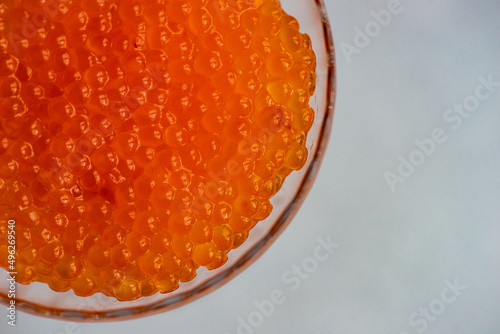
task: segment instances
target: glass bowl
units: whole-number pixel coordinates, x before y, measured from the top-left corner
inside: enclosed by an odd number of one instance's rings
[[[250,232],[247,240],[240,247],[228,252],[229,259],[222,267],[210,271],[203,267],[198,268],[197,276],[190,282],[182,283],[177,290],[166,294],[157,294],[128,302],[120,302],[113,298],[97,293],[89,297],[78,297],[70,290],[66,292],[54,292],[45,284],[34,282],[29,285],[16,285],[16,309],[36,315],[73,321],[108,320],[119,320],[139,317],[167,311],[191,302],[222,286],[258,259],[283,231],[293,218],[309,191],[316,177],[328,143],[332,124],[336,88],[334,47],[325,6],[322,0],[282,0],[281,4],[285,12],[297,19],[300,25],[300,31],[310,36],[317,63],[316,72],[317,76],[315,92],[310,101],[310,106],[316,111],[313,125],[307,136],[308,160],[301,170],[292,172],[286,179],[280,191],[270,199],[274,208],[270,216],[256,225]],[[7,271],[0,269],[0,300],[5,304],[9,305]]]

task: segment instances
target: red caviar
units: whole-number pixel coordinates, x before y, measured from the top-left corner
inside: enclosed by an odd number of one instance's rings
[[[0,266],[7,268],[8,220],[15,219],[17,232],[16,263],[19,283],[46,282],[55,291],[73,290],[80,297],[100,292],[124,302],[159,292],[168,293],[194,278],[198,267],[218,268],[226,262],[228,252],[244,243],[251,228],[271,214],[272,206],[269,200],[279,189],[290,171],[301,169],[307,160],[306,136],[315,116],[308,103],[315,87],[315,58],[309,37],[299,32],[298,21],[284,12],[277,0],[220,1],[216,0],[4,0],[0,5],[0,260]]]

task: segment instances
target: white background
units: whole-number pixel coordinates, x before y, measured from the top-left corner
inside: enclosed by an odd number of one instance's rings
[[[0,333],[74,334],[201,333],[238,334],[238,316],[246,321],[257,311],[254,303],[269,299],[272,290],[281,290],[286,300],[256,327],[240,329],[239,333],[342,333],[365,334],[461,333],[496,334],[500,332],[500,202],[500,86],[454,130],[458,123],[446,121],[443,117],[449,109],[474,94],[481,76],[500,81],[500,2],[496,0],[401,0],[402,12],[391,17],[391,22],[348,60],[341,48],[341,44],[355,46],[356,27],[363,29],[374,20],[371,12],[387,9],[388,0],[326,0],[337,51],[338,87],[333,130],[329,147],[316,183],[293,222],[269,250],[256,263],[223,287],[194,303],[164,314],[123,322],[74,324],[18,313],[17,327],[13,329],[0,319]],[[446,138],[425,161],[391,191],[384,174],[388,172],[397,173],[401,157],[407,160],[418,147],[414,141],[428,139],[436,128],[442,129]],[[313,255],[319,237],[328,237],[341,246],[295,289],[281,277],[294,265],[299,265]],[[445,281],[462,286],[457,296],[447,289]],[[428,319],[419,313],[430,307]]]

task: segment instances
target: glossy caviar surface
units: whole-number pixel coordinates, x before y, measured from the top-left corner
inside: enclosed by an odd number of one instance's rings
[[[100,292],[122,301],[177,290],[179,283],[192,280],[200,266],[215,270],[226,262],[229,251],[242,245],[252,228],[272,212],[270,199],[280,188],[287,175],[305,164],[308,154],[305,141],[315,115],[308,102],[315,88],[315,58],[309,37],[300,33],[298,21],[284,12],[277,1],[255,0],[48,0],[1,0],[0,16],[0,266],[9,271],[8,220],[16,221],[16,278],[19,283],[44,282],[54,291],[72,290],[80,297]]]

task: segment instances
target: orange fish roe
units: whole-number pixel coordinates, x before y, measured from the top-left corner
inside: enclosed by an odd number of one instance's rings
[[[47,283],[55,291],[73,290],[77,296],[90,296],[98,291],[121,301],[177,290],[180,282],[193,280],[200,265],[213,270],[226,262],[228,252],[242,244],[256,223],[268,217],[272,209],[269,199],[278,191],[289,173],[302,167],[307,160],[306,136],[315,115],[308,102],[315,88],[315,59],[309,36],[300,33],[298,21],[284,12],[277,0],[48,0],[1,0],[0,12],[0,267],[8,268],[8,219],[16,220],[16,279],[21,285],[36,281]]]

